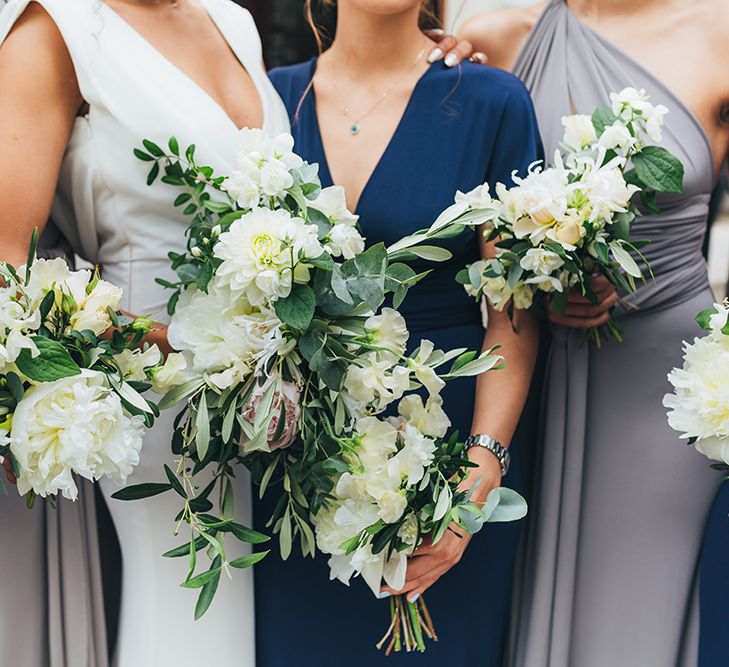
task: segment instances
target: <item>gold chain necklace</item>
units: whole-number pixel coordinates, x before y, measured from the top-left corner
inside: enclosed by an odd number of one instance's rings
[[[337,100],[340,106],[340,112],[352,122],[348,130],[354,137],[360,133],[362,121],[375,111],[380,105],[399,84],[412,73],[415,68],[421,61],[425,53],[427,46],[426,44],[420,51],[406,72],[400,77],[390,86],[384,92],[366,112],[356,117],[351,114],[349,108],[343,100],[339,93],[335,92]],[[330,79],[335,91],[339,89],[338,81],[335,79]]]

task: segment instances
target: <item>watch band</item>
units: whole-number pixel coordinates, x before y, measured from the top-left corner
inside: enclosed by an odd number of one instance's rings
[[[502,476],[507,474],[510,464],[510,452],[501,443],[491,436],[483,434],[470,435],[466,440],[465,445],[466,451],[475,446],[482,447],[494,454],[498,460],[500,464]]]

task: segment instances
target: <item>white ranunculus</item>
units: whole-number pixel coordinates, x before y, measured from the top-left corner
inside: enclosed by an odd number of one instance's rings
[[[583,149],[597,141],[596,133],[591,116],[576,114],[569,116],[563,117],[561,121],[565,128],[565,132],[563,138],[563,142],[572,149],[578,151]]]
[[[441,396],[430,396],[424,405],[421,395],[415,394],[410,394],[401,399],[398,408],[398,413],[425,435],[440,438],[445,436],[451,424],[450,420],[442,407],[443,403]]]
[[[334,225],[328,234],[328,241],[325,246],[327,251],[334,257],[342,256],[345,260],[353,258],[363,252],[365,247],[365,240],[358,231],[356,227],[343,223]]]
[[[312,201],[309,206],[317,210],[325,215],[333,225],[344,225],[348,227],[354,227],[360,217],[351,213],[347,207],[345,192],[343,187],[335,185],[327,188],[323,188],[316,200]]]
[[[100,279],[93,288],[78,305],[78,310],[71,317],[72,328],[77,331],[88,330],[99,336],[109,329],[112,325],[108,310],[117,311],[123,295],[123,291],[115,285]]]
[[[520,262],[521,267],[526,271],[532,272],[538,275],[550,275],[555,271],[564,265],[563,259],[556,253],[544,248],[530,248]]]
[[[19,465],[18,490],[22,496],[31,490],[42,497],[60,492],[67,498],[76,500],[77,488],[73,477],[74,473],[93,481],[105,475],[123,484],[139,460],[144,427],[142,417],[129,417],[124,413],[120,398],[108,388],[106,376],[98,372],[83,370],[81,374],[32,387],[28,390],[14,412],[11,431],[12,451]]]
[[[395,357],[394,362],[405,353],[407,343],[409,338],[409,334],[404,317],[398,311],[391,308],[383,308],[380,314],[371,317],[366,320],[364,325],[365,329],[370,335],[370,341],[373,345],[384,348]]]
[[[728,452],[729,434],[729,336],[716,331],[704,337],[695,339],[693,343],[684,345],[684,366],[680,369],[674,369],[667,377],[674,387],[674,393],[666,395],[663,402],[665,407],[669,408],[668,419],[670,426],[681,433],[683,438],[697,438],[696,448],[709,457],[729,463],[729,459],[724,458]]]
[[[626,126],[619,121],[605,128],[599,139],[599,144],[608,150],[613,150],[622,154],[633,146],[635,140]]]
[[[121,371],[125,381],[146,381],[148,378],[146,369],[159,365],[162,359],[162,354],[155,343],[144,351],[137,349],[126,349],[115,355],[115,359]]]
[[[221,234],[215,248],[215,256],[223,261],[217,271],[217,279],[221,284],[229,286],[235,294],[244,294],[251,303],[259,306],[270,303],[289,294],[293,283],[297,278],[292,262],[319,257],[324,250],[318,240],[316,227],[292,216],[284,210],[259,209],[252,211],[233,223],[227,232]]]

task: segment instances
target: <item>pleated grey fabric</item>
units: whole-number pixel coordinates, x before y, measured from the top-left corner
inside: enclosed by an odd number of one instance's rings
[[[105,667],[108,663],[93,488],[85,482],[79,484],[80,494],[77,503],[59,500],[57,509],[51,508],[38,499],[33,509],[29,511],[13,487],[6,496],[0,494],[0,664],[21,667]]]
[[[80,496],[75,504],[60,498],[55,510],[38,498],[34,507],[29,511],[13,486],[6,484],[8,495],[0,494],[0,665],[18,667],[107,667],[108,661],[96,515],[93,486],[84,480],[77,480]],[[39,257],[68,257],[68,244],[50,221],[39,243]]]
[[[704,522],[718,486],[705,458],[681,442],[668,427],[661,397],[669,390],[666,374],[681,362],[682,342],[700,334],[693,317],[713,301],[701,251],[715,171],[708,139],[693,112],[646,69],[582,23],[562,0],[551,0],[529,38],[514,68],[533,95],[547,154],[552,155],[563,135],[561,117],[574,112],[591,113],[597,105],[609,103],[609,93],[630,86],[647,89],[653,103],[669,107],[663,143],[686,165],[685,193],[660,198],[661,215],[641,217],[634,227],[634,238],[651,240],[646,252],[656,277],[629,298],[638,309],[617,312],[626,337],[622,345],[610,341],[601,350],[584,343],[584,331],[554,328],[545,389],[543,435],[537,465],[537,485],[532,497],[524,573],[517,582],[511,665],[520,667],[694,667],[697,663],[697,572]]]

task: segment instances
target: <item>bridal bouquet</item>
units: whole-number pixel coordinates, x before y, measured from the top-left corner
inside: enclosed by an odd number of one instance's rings
[[[140,395],[151,386],[161,368],[161,353],[154,347],[142,351],[140,345],[152,322],[145,318],[130,319],[117,311],[122,291],[90,271],[71,271],[63,259],[35,259],[35,233],[26,266],[17,269],[8,263],[0,263],[0,458],[7,457],[17,478],[17,488],[30,507],[37,496],[53,500],[58,493],[71,500],[77,499],[76,475],[94,481],[106,476],[123,485],[139,460],[143,431],[158,413],[157,406]],[[104,335],[114,326],[112,335]]]
[[[591,276],[600,272],[624,293],[635,293],[636,283],[650,268],[640,250],[647,242],[630,239],[632,226],[640,211],[632,201],[637,192],[646,212],[657,213],[656,193],[682,192],[683,170],[681,162],[665,149],[651,144],[660,141],[665,107],[651,105],[645,91],[627,88],[617,94],[610,93],[611,107],[599,107],[591,116],[575,115],[563,118],[565,132],[562,145],[565,154],[556,151],[553,166],[546,168],[534,164],[523,179],[514,175],[515,186],[509,189],[502,184],[496,185],[496,199],[489,203],[488,185],[484,185],[483,201],[498,208],[499,213],[492,223],[488,240],[499,239],[494,259],[476,262],[461,273],[459,278],[469,293],[479,298],[485,296],[496,310],[527,309],[548,299],[549,308],[561,313],[565,310],[569,291],[574,289],[593,303],[599,302],[591,286]],[[612,314],[607,325],[609,332],[619,342],[622,338],[620,327]],[[599,330],[593,329],[589,333],[599,347],[601,339]]]
[[[293,152],[293,140],[288,134],[270,138],[257,130],[244,130],[237,169],[223,177],[195,163],[194,146],[182,152],[173,138],[167,151],[148,141],[136,156],[151,163],[150,183],[164,171],[164,182],[185,188],[175,201],[191,219],[186,253],[169,255],[179,280],[161,283],[171,289],[169,340],[179,353],[167,359],[180,384],[162,400],[163,407],[187,400],[178,418],[172,449],[178,457],[176,470],[165,468],[167,482],[126,488],[115,496],[130,499],[167,491],[179,493],[183,507],[178,520],[190,527],[190,540],[165,555],[191,559],[184,587],[201,589],[196,610],[197,618],[208,609],[223,570],[250,566],[267,554],[262,552],[227,561],[223,539],[226,535],[255,544],[268,538],[234,521],[232,476],[240,462],[249,467],[262,495],[274,486],[279,497],[269,524],[278,535],[282,557],[287,558],[297,540],[304,555],[314,555],[317,548],[331,555],[332,576],[345,582],[360,573],[377,594],[383,579],[398,589],[403,585],[408,556],[428,533],[436,542],[452,523],[474,532],[486,520],[514,520],[526,511],[522,498],[504,488],[493,491],[485,508],[478,507],[458,488],[470,465],[456,436],[445,437],[450,424],[439,394],[447,379],[481,373],[499,366],[502,360],[492,352],[438,351],[428,340],[407,354],[409,334],[398,308],[410,287],[422,278],[407,263],[414,258],[444,260],[449,252],[429,242],[491,219],[495,211],[448,209],[433,225],[387,248],[381,244],[366,248],[340,187],[321,188],[315,167],[304,162]],[[423,648],[424,608],[399,600],[393,609],[392,648]],[[196,575],[197,552],[206,547],[212,556],[208,569]],[[213,470],[213,480],[201,489],[195,477],[204,470]],[[217,490],[220,512],[216,516],[210,496]]]
[[[668,418],[669,425],[700,452],[717,463],[712,467],[729,475],[729,305],[724,303],[702,312],[697,318],[699,325],[709,333],[702,338],[696,338],[693,343],[684,343],[684,366],[680,369],[673,369],[667,377],[674,388],[674,393],[665,395],[663,405],[669,409]]]

